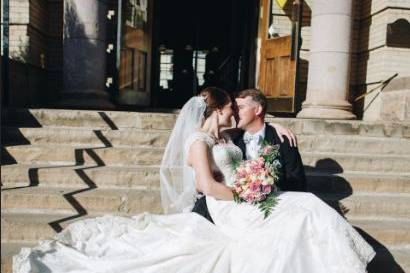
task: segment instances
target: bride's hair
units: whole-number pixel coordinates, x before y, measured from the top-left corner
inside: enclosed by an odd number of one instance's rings
[[[231,102],[231,98],[228,92],[222,89],[215,87],[207,87],[200,92],[200,95],[204,97],[205,99],[206,104],[206,108],[204,112],[204,117],[205,119],[209,117],[212,113],[214,111],[218,109],[221,109],[226,105]]]

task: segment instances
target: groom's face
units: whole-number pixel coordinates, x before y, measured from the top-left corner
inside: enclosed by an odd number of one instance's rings
[[[246,130],[246,129],[255,119],[259,118],[260,110],[261,107],[257,102],[253,101],[252,97],[248,96],[244,98],[236,98],[237,109],[238,113],[237,112],[238,118],[238,122],[237,127]]]

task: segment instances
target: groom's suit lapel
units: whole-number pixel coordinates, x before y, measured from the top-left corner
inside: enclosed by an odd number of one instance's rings
[[[236,144],[242,151],[242,157],[245,161],[246,157],[246,145],[243,139],[244,131],[242,131],[240,135],[239,135],[237,139]]]
[[[275,133],[273,127],[271,126],[267,123],[265,123],[266,127],[265,128],[265,136],[264,140],[274,145],[278,143],[276,143]]]

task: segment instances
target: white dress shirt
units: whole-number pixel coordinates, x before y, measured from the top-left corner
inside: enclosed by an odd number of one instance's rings
[[[258,151],[259,151],[261,145],[260,140],[264,140],[265,134],[266,124],[264,124],[263,128],[254,134],[250,134],[249,132],[245,132],[243,137],[246,147],[246,158],[247,160],[251,159],[255,159],[258,155]]]

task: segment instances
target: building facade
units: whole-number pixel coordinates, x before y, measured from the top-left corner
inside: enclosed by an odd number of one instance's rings
[[[8,35],[2,35],[2,75],[9,75],[9,81],[2,77],[2,102],[9,107],[46,107],[94,109],[127,109],[136,110],[144,107],[177,108],[203,87],[213,85],[221,86],[231,92],[250,87],[259,87],[267,94],[271,103],[270,111],[303,118],[356,119],[410,122],[410,0],[370,0],[292,1],[281,7],[274,1],[261,0],[221,1],[180,1],[173,3],[163,0],[10,0],[2,3],[2,29],[8,28]]]

